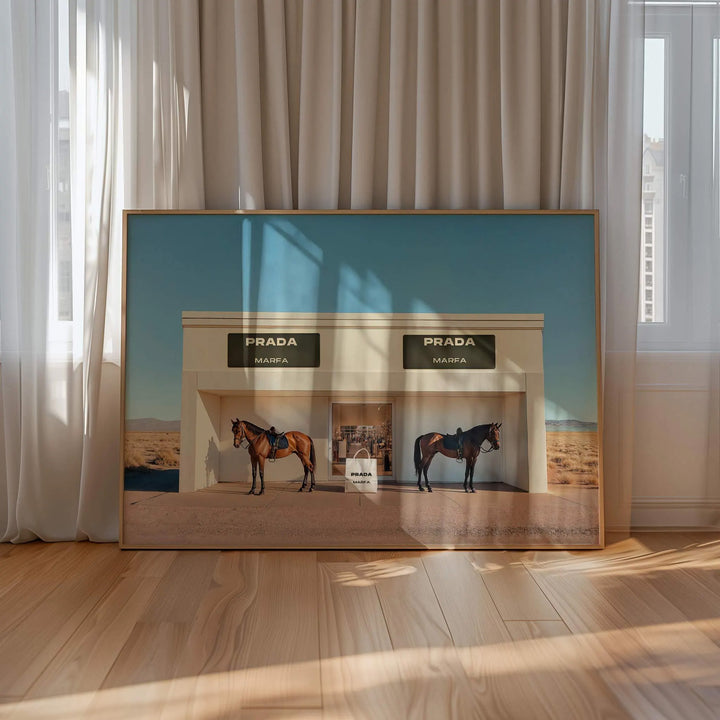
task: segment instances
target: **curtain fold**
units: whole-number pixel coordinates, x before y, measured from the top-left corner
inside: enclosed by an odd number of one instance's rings
[[[143,2],[22,0],[3,4],[0,17],[0,46],[7,62],[0,84],[5,99],[2,120],[3,175],[2,180],[0,292],[0,410],[2,438],[0,445],[0,538],[13,541],[90,539],[101,541],[117,540],[120,461],[120,351],[122,292],[122,212],[124,208],[201,208],[204,201],[200,115],[199,12],[196,0]]]
[[[609,4],[597,18],[600,30],[608,41],[597,49],[603,58],[595,84],[611,89],[606,94],[594,92],[595,117],[600,117],[592,134],[595,151],[595,200],[603,222],[600,246],[601,292],[603,315],[602,327],[604,408],[603,426],[606,528],[624,532],[630,529],[635,427],[635,394],[639,260],[638,245],[639,209],[641,205],[641,186],[638,179],[641,175],[644,15],[642,5],[628,4]]]

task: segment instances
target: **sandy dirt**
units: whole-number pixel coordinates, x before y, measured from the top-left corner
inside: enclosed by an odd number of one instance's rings
[[[180,459],[180,432],[125,432],[125,467],[140,470],[164,470],[178,468]]]
[[[340,483],[323,483],[312,493],[298,493],[299,482],[270,482],[263,496],[249,496],[247,483],[224,483],[191,493],[125,492],[123,544],[127,547],[304,548],[374,548],[597,547],[600,542],[597,487],[555,486],[547,493],[529,494],[502,484],[484,484],[473,494],[464,493],[461,486],[436,487],[431,495],[412,486],[384,485],[377,494],[345,494]]]
[[[548,432],[548,493],[528,494],[503,484],[479,484],[476,494],[464,494],[461,485],[435,486],[433,494],[419,492],[415,486],[381,483],[378,494],[345,494],[342,478],[319,484],[314,494],[298,493],[299,482],[268,482],[264,496],[249,496],[247,483],[223,483],[191,493],[133,490],[125,491],[123,544],[128,547],[312,548],[563,547],[597,547],[599,543],[598,441],[596,432]],[[126,437],[126,467],[154,475],[177,470],[179,463],[179,432],[127,432]]]
[[[598,436],[596,432],[565,432],[547,432],[548,483],[558,485],[598,486]]]

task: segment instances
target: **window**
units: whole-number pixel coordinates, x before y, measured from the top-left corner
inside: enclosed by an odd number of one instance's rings
[[[654,254],[659,258],[665,250],[663,227],[665,184],[664,162],[665,156],[665,129],[666,39],[662,37],[647,37],[645,42],[644,114],[643,141],[643,186],[645,194],[653,197],[643,199],[643,236],[646,260],[652,260]],[[640,296],[639,323],[661,322],[663,318],[663,284],[662,263],[655,267],[650,263],[640,277],[641,291]],[[651,300],[657,298],[650,311],[642,299]]]
[[[69,93],[70,87],[69,12],[67,0],[62,0],[54,6],[55,20],[57,24],[56,43],[53,54],[56,62],[54,70],[54,91],[51,112],[51,132],[54,146],[51,153],[51,166],[48,174],[51,182],[51,205],[53,213],[51,217],[52,237],[51,257],[54,272],[51,315],[58,321],[69,321],[73,319],[72,294],[71,196],[70,178],[71,174]]]
[[[680,3],[655,3],[646,7],[645,37],[644,127],[641,223],[642,264],[639,275],[640,289],[638,345],[640,350],[704,349],[710,347],[717,328],[713,327],[713,289],[720,262],[720,240],[718,236],[720,187],[720,17],[716,4],[684,2]]]
[[[20,102],[15,121],[26,122],[28,117],[33,117],[26,136],[32,148],[32,161],[25,166],[37,167],[37,172],[19,182],[17,186],[37,198],[32,230],[32,251],[44,260],[36,265],[44,274],[41,279],[43,286],[42,298],[46,303],[42,310],[45,321],[42,325],[49,350],[64,355],[72,345],[73,291],[73,255],[71,236],[71,203],[70,92],[70,13],[69,0],[57,0],[29,10],[28,18],[32,18],[35,47],[27,63],[19,52],[15,59],[21,63],[14,72],[20,68],[28,75],[32,90],[29,103]],[[15,15],[9,11],[1,13],[0,21],[4,38],[12,31]],[[31,103],[32,113],[25,112]],[[17,13],[18,22],[23,13]]]

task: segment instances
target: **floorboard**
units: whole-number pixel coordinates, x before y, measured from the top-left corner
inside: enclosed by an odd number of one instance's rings
[[[560,620],[546,621],[549,602],[523,565],[516,567],[520,553],[449,553],[424,560],[457,646],[463,648],[461,655],[467,674],[474,681],[476,696],[490,717],[520,717],[531,706],[534,718],[582,717],[586,718],[627,717],[620,704],[599,677],[576,662],[580,648],[566,637],[570,631]],[[510,608],[498,607],[498,599],[509,595],[513,583],[518,593],[530,588],[528,600],[513,601]],[[536,615],[541,619],[532,624],[528,621],[502,621],[502,610],[508,615]],[[527,642],[514,644],[512,640],[534,640],[531,630],[540,638],[565,636],[561,642]],[[488,573],[499,574],[493,586],[497,591],[494,598],[486,586]],[[564,632],[548,633],[550,624],[564,628]],[[525,638],[516,626],[525,624]],[[553,657],[555,662],[549,663],[547,657]]]
[[[480,574],[503,619],[507,621],[518,620],[534,621],[547,620],[560,620],[558,614],[541,589],[521,561],[522,553],[505,551],[497,552],[473,552],[471,562]]]
[[[430,717],[486,717],[476,699],[469,679],[454,645],[452,636],[421,559],[410,559],[379,561],[372,564],[376,571],[376,587],[393,648],[397,653],[402,683],[408,692],[409,703],[406,712],[407,718]]]
[[[568,627],[583,643],[585,656],[633,717],[708,718],[718,717],[697,694],[691,686],[680,679],[676,668],[667,665],[659,652],[661,640],[657,636],[658,630],[634,626],[622,613],[616,604],[622,604],[622,593],[610,598],[602,590],[606,572],[599,562],[593,568],[591,559],[580,560],[580,566],[591,565],[582,572],[572,572],[573,559],[570,554],[541,552],[535,554],[536,561],[529,563],[531,572]]]
[[[216,565],[211,587],[200,606],[177,667],[169,698],[171,705],[176,695],[183,697],[194,677],[203,689],[196,709],[198,716],[214,717],[251,707],[321,708],[321,689],[318,622],[318,587],[315,552],[223,552]]]
[[[565,637],[572,634],[569,629],[562,620],[555,621],[551,620],[549,621],[507,621],[505,624],[509,633],[513,640],[518,641],[531,640],[543,638],[548,638]]]
[[[320,563],[319,570],[320,591],[319,618],[323,705],[328,717],[347,718],[361,717],[394,718],[407,717],[408,694],[403,685],[398,659],[395,655],[375,585],[372,569],[365,563],[348,562]]]
[[[27,583],[34,592],[38,590],[37,581],[47,577],[49,592],[38,592],[41,601],[17,587],[4,604],[0,616],[4,616],[8,604],[14,608],[24,600],[30,610],[3,632],[0,644],[0,694],[27,694],[35,681],[59,652],[92,610],[119,578],[129,559],[110,545],[91,547],[85,543],[83,549],[76,555],[69,546],[63,560],[37,578],[28,579]],[[74,555],[75,562],[69,562]]]

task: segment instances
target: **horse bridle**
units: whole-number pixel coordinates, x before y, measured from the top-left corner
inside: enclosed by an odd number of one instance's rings
[[[247,435],[245,431],[244,425],[240,421],[239,425],[241,429],[241,438],[238,443],[238,448],[246,449],[250,447],[251,442]],[[237,439],[237,435],[234,430],[234,440]],[[243,440],[248,444],[243,445]]]
[[[499,443],[497,447],[492,447],[492,442],[489,438],[490,430],[489,430],[482,442],[484,443],[486,440],[491,443],[491,447],[488,449],[483,449],[481,444],[479,449],[481,453],[489,453],[499,449]],[[491,426],[491,428],[495,426]]]

